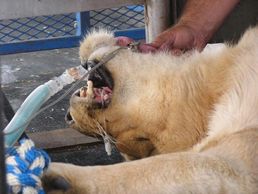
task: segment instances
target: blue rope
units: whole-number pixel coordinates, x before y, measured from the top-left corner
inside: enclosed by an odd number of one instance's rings
[[[24,138],[19,141],[19,146],[7,148],[6,155],[6,168],[8,188],[9,193],[26,194],[30,193],[41,194],[45,193],[42,187],[41,179],[43,171],[47,169],[50,162],[50,159],[46,152],[40,149],[36,148],[32,140]]]

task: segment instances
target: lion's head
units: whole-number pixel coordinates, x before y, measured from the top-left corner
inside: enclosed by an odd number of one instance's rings
[[[175,110],[181,109],[182,102],[173,99],[177,99],[179,94],[173,94],[172,89],[173,85],[171,79],[173,79],[173,73],[171,70],[171,64],[166,62],[168,57],[166,54],[153,57],[153,54],[147,54],[135,53],[128,49],[123,49],[118,52],[115,57],[89,75],[88,80],[88,84],[74,93],[70,100],[70,107],[66,117],[67,122],[74,128],[85,134],[93,136],[99,136],[106,133],[114,139],[117,147],[121,153],[126,155],[128,159],[137,159],[161,153],[165,153],[173,151],[184,150],[196,142],[196,137],[187,137],[187,134],[194,136],[190,132],[186,130],[182,120],[185,117]],[[97,64],[103,56],[113,51],[118,48],[116,39],[113,34],[106,31],[100,31],[89,34],[82,43],[80,47],[80,60],[90,68]],[[158,63],[165,63],[161,65]]]

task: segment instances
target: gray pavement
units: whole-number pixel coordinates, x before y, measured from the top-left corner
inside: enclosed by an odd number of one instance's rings
[[[55,76],[62,74],[67,68],[79,65],[80,63],[78,59],[77,48],[71,49],[63,49],[57,50],[26,53],[9,55],[1,56],[2,88],[4,92],[9,100],[14,110],[17,110],[22,103],[29,94],[38,86],[46,82]],[[37,131],[48,130],[67,127],[63,119],[67,109],[69,96],[68,96],[56,105],[42,113],[37,118],[33,120],[28,128],[29,131]],[[66,90],[63,90],[55,96],[50,101],[54,100]]]

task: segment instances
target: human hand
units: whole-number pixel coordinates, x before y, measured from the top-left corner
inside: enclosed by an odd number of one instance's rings
[[[192,49],[196,49],[200,51],[204,48],[207,42],[206,41],[204,37],[193,28],[187,25],[183,24],[178,24],[174,26],[165,31],[158,35],[154,41],[150,44],[154,47],[157,48],[158,51],[162,51],[167,50],[172,52],[173,54],[178,55],[182,54],[184,52]]]

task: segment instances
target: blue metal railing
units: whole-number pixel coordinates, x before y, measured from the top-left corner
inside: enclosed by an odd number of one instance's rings
[[[136,39],[145,39],[143,6],[132,6],[108,9],[104,9],[95,11],[68,14],[49,16],[44,16],[11,20],[4,20],[0,21],[0,55],[41,50],[47,50],[59,48],[66,48],[79,46],[79,42],[89,29],[90,30],[92,27],[96,28],[103,27],[115,31],[115,36],[127,36]]]

